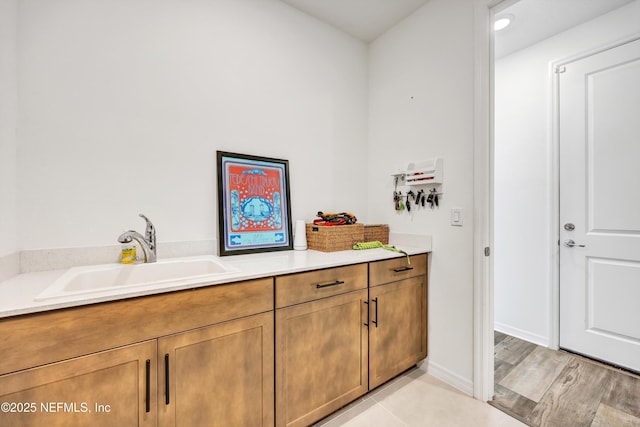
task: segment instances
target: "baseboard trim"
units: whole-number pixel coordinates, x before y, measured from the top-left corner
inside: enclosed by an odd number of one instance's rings
[[[464,393],[472,397],[473,397],[473,382],[429,360],[426,360],[418,367],[433,376],[441,380]]]
[[[550,346],[550,342],[549,337],[547,337],[536,334],[514,327],[498,322],[494,322],[494,329],[499,332],[536,344],[547,348]]]

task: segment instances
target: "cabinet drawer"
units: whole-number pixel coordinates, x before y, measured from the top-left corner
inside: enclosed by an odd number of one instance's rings
[[[409,257],[411,261],[408,265],[406,257],[400,257],[382,261],[369,263],[370,283],[370,287],[377,286],[386,283],[426,274],[427,270],[427,254],[420,254]]]
[[[340,267],[276,277],[276,308],[279,308],[304,302],[310,301],[360,289],[366,289],[368,280],[367,275],[367,264],[359,264],[344,267]]]

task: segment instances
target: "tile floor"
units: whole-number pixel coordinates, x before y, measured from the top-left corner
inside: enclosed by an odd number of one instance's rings
[[[571,426],[610,427],[640,427],[640,377],[616,370],[564,352],[553,351],[521,340],[496,333],[496,395],[492,405],[478,401],[421,370],[416,368],[382,386],[338,412],[317,423],[312,427],[414,427],[501,427],[522,426],[567,427]],[[506,413],[519,418],[524,424]]]
[[[500,427],[523,426],[520,422],[488,404],[474,399],[419,369],[413,369],[370,393],[338,412],[315,424],[314,427],[335,427],[339,426],[356,427],[402,427],[406,426],[417,427]]]
[[[496,332],[495,337],[495,395],[491,404],[532,426],[593,427],[599,426],[616,427],[640,427],[640,376],[562,351],[556,351]]]

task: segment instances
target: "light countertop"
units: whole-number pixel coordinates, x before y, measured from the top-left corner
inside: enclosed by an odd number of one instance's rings
[[[405,255],[379,248],[366,250],[351,250],[335,252],[321,252],[313,250],[299,251],[283,251],[221,257],[220,260],[238,270],[221,276],[201,277],[194,280],[174,281],[170,283],[150,286],[113,289],[76,295],[68,295],[42,300],[35,299],[39,294],[64,274],[68,269],[55,270],[20,274],[0,283],[0,318],[18,315],[104,302],[168,292],[274,276],[400,257]],[[431,247],[396,246],[411,255],[430,252]]]

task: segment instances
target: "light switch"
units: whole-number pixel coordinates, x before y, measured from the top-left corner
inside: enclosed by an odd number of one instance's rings
[[[463,224],[463,212],[462,208],[452,208],[451,211],[451,225],[454,226],[462,226]]]

